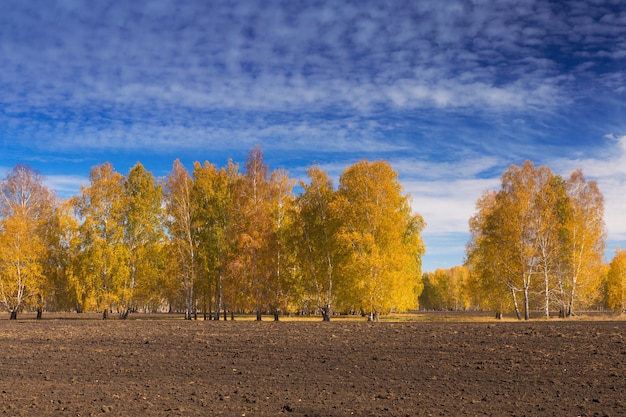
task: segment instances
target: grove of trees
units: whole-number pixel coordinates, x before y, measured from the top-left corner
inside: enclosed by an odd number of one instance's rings
[[[604,200],[596,182],[586,180],[580,170],[575,171],[566,179],[554,174],[547,166],[535,167],[529,160],[520,166],[512,165],[502,176],[501,189],[497,191],[486,191],[477,202],[477,214],[470,219],[471,239],[467,246],[467,261],[476,296],[481,306],[500,312],[513,310],[519,318],[528,319],[531,309],[541,309],[548,318],[553,308],[565,317],[575,314],[576,310],[599,305],[602,301],[602,281],[605,274],[604,253],[605,245]]]
[[[502,176],[500,189],[485,191],[476,203],[477,213],[469,219],[470,236],[464,265],[422,274],[421,262],[425,249],[421,236],[425,221],[415,214],[393,168],[388,162],[362,160],[346,168],[335,187],[328,174],[317,166],[309,168],[306,179],[298,182],[299,195],[294,194],[295,181],[284,169],[270,170],[259,147],[253,148],[242,168],[231,160],[221,169],[208,162],[195,162],[191,172],[177,159],[166,178],[156,178],[138,162],[126,175],[117,172],[109,162],[93,167],[88,182],[73,198],[60,200],[45,186],[43,177],[26,165],[16,165],[0,183],[0,305],[14,320],[23,309],[35,310],[40,318],[44,311],[100,311],[104,318],[115,311],[122,319],[134,312],[182,312],[187,320],[203,314],[206,319],[225,320],[236,312],[273,315],[277,321],[281,313],[318,314],[326,321],[336,313],[362,314],[376,321],[380,314],[413,310],[493,310],[499,316],[510,311],[520,319],[529,319],[531,311],[542,311],[547,319],[554,311],[566,318],[585,308],[605,308],[626,312],[626,251],[618,249],[609,265],[605,263],[604,199],[596,182],[587,180],[579,169],[565,179],[544,166],[536,167],[530,161],[510,167]]]
[[[0,184],[0,303],[15,319],[22,309],[53,310],[101,311],[104,317],[115,311],[122,318],[135,311],[181,311],[188,320],[203,312],[206,318],[225,319],[234,312],[273,313],[277,320],[281,312],[319,314],[328,321],[335,312],[366,314],[376,320],[379,314],[416,308],[422,287],[421,258],[425,249],[420,235],[425,224],[420,216],[413,213],[395,172],[387,162],[363,160],[345,169],[336,188],[325,172],[314,166],[308,172],[308,181],[300,182],[301,194],[294,196],[295,181],[283,170],[270,171],[258,146],[249,153],[243,172],[231,161],[224,167],[196,162],[191,173],[176,159],[167,178],[157,179],[138,162],[126,175],[116,172],[109,162],[91,168],[88,185],[82,186],[79,194],[67,200],[59,200],[45,187],[42,176],[24,164],[16,166]]]

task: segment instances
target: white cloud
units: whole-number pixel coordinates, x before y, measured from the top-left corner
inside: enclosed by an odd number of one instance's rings
[[[86,186],[89,185],[89,180],[87,176],[69,175],[50,175],[45,177],[44,183],[49,189],[53,190],[58,197],[63,198],[68,198],[78,194],[82,185]]]
[[[425,234],[437,235],[443,233],[468,233],[468,220],[475,212],[475,203],[485,190],[496,188],[499,184],[499,178],[492,179],[460,179],[449,181],[403,181],[404,189],[412,196],[412,206],[415,211],[422,215],[427,224]]]

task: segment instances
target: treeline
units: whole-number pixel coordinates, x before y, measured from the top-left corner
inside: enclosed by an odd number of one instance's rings
[[[176,159],[167,178],[157,179],[138,162],[125,176],[115,171],[109,162],[92,168],[87,185],[75,197],[60,201],[43,184],[43,177],[26,165],[17,165],[0,184],[0,303],[14,318],[25,308],[47,311],[87,311],[116,312],[123,318],[136,311],[182,311],[188,320],[200,313],[215,320],[235,312],[273,313],[277,319],[281,311],[303,314],[317,313],[329,321],[334,312],[368,314],[375,320],[380,313],[415,309],[421,292],[421,258],[425,249],[420,235],[424,225],[421,216],[412,213],[408,196],[404,195],[396,173],[387,162],[363,160],[345,169],[336,188],[325,172],[316,166],[308,170],[308,181],[299,183],[302,190],[296,197],[293,192],[295,181],[283,170],[270,171],[258,146],[251,151],[242,170],[231,161],[221,169],[208,162],[195,162],[191,173]]]

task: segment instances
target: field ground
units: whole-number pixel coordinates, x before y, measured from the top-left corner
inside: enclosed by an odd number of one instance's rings
[[[148,415],[159,416],[214,415],[237,416],[430,416],[617,416],[626,413],[626,320],[536,320],[531,322],[471,320],[445,315],[439,320],[431,321],[425,314],[419,322],[400,317],[396,322],[368,323],[362,320],[306,321],[256,322],[244,319],[233,322],[158,320],[137,314],[129,320],[96,320],[96,315],[51,316],[38,322],[23,314],[19,321],[8,321],[0,315],[0,413],[5,415],[120,416]]]

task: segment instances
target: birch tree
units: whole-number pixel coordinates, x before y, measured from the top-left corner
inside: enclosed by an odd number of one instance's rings
[[[295,261],[293,252],[289,250],[290,246],[288,242],[292,226],[294,197],[292,192],[294,183],[285,169],[274,170],[270,175],[270,216],[272,223],[272,232],[270,236],[270,252],[272,260],[272,270],[269,285],[270,308],[274,315],[274,320],[279,321],[279,312],[288,307],[292,295],[292,291],[295,286],[293,268]]]
[[[617,248],[614,257],[610,263],[609,270],[607,277],[607,305],[613,310],[622,313],[626,312],[626,250]]]
[[[421,259],[424,249],[420,234],[424,225],[421,216],[412,213],[408,197],[402,194],[402,189],[397,174],[388,162],[380,161],[371,162],[363,160],[346,169],[340,178],[336,204],[343,221],[338,235],[342,245],[349,251],[349,260],[343,269],[344,279],[350,281],[349,292],[344,292],[345,301],[353,303],[365,312],[369,313],[371,319],[378,320],[379,314],[394,311],[404,311],[417,306],[422,287],[421,276]]]
[[[496,317],[501,318],[503,313],[513,308],[518,319],[521,317],[517,294],[522,290],[518,282],[519,258],[515,253],[514,247],[508,239],[508,235],[502,232],[501,224],[504,219],[499,214],[497,195],[496,191],[485,191],[476,203],[477,213],[469,221],[471,238],[467,245],[467,257],[466,264],[470,269],[470,284],[474,298],[474,303],[482,308],[490,308],[496,311]]]
[[[52,214],[54,204],[52,194],[43,184],[43,179],[41,175],[26,165],[16,165],[0,183],[0,304],[9,311],[11,319],[16,319],[19,312],[28,304],[37,305],[40,310],[47,282],[44,273],[44,264],[47,255],[46,236],[48,232],[46,228],[48,220]]]
[[[596,181],[586,181],[582,170],[576,170],[570,176],[565,185],[569,204],[569,210],[565,226],[564,263],[559,283],[561,309],[566,317],[574,314],[578,304],[588,305],[599,296],[598,291],[600,280],[604,266],[603,260],[606,243],[606,235],[604,221],[604,199]]]
[[[85,286],[83,302],[93,301],[106,319],[109,311],[120,307],[121,291],[129,276],[128,259],[128,250],[124,243],[124,205],[123,192],[124,176],[114,170],[113,166],[109,162],[93,167],[89,176],[90,185],[81,187],[80,195],[74,200],[77,214],[82,221],[79,230],[81,238],[81,246],[78,263],[80,269],[78,273]],[[82,305],[82,310],[92,306]]]
[[[272,261],[270,251],[270,242],[272,238],[273,230],[270,207],[271,195],[269,176],[269,167],[264,163],[262,149],[257,146],[251,150],[245,164],[245,169],[238,192],[236,203],[236,222],[235,241],[237,253],[231,272],[239,282],[239,291],[242,307],[252,309],[256,312],[256,319],[260,321],[262,312],[267,306],[269,284],[272,273]]]
[[[138,309],[140,303],[152,309],[156,308],[160,301],[157,288],[164,270],[163,249],[165,243],[164,216],[162,205],[163,199],[162,185],[157,184],[153,175],[144,168],[142,164],[137,163],[129,172],[123,184],[124,198],[124,242],[128,250],[128,277],[123,283],[121,298],[122,315],[124,319],[130,312]]]
[[[330,321],[335,295],[334,291],[337,286],[336,277],[336,264],[340,255],[338,243],[336,239],[339,225],[337,217],[333,211],[333,203],[335,196],[335,192],[332,182],[326,173],[317,167],[313,167],[308,170],[309,183],[300,182],[303,191],[296,200],[299,229],[298,241],[302,243],[299,254],[304,285],[308,293],[313,293],[317,308],[321,313],[324,321]]]
[[[169,264],[169,274],[176,279],[173,289],[178,289],[182,295],[186,320],[191,320],[195,312],[195,300],[194,287],[196,283],[196,265],[197,243],[194,238],[192,224],[192,205],[191,194],[193,183],[192,178],[178,158],[174,163],[171,171],[167,178],[165,185],[165,195],[168,233],[170,237],[168,252],[172,255]]]
[[[194,168],[194,175],[193,195],[195,212],[194,217],[194,229],[199,248],[200,265],[203,271],[203,278],[206,303],[212,302],[214,309],[214,319],[219,319],[220,310],[224,310],[224,320],[226,316],[227,304],[225,287],[228,267],[228,263],[233,255],[232,239],[234,208],[235,197],[240,178],[237,165],[229,161],[227,166],[218,170],[214,165],[207,162],[203,164],[195,163]],[[209,305],[209,310],[213,310]]]

